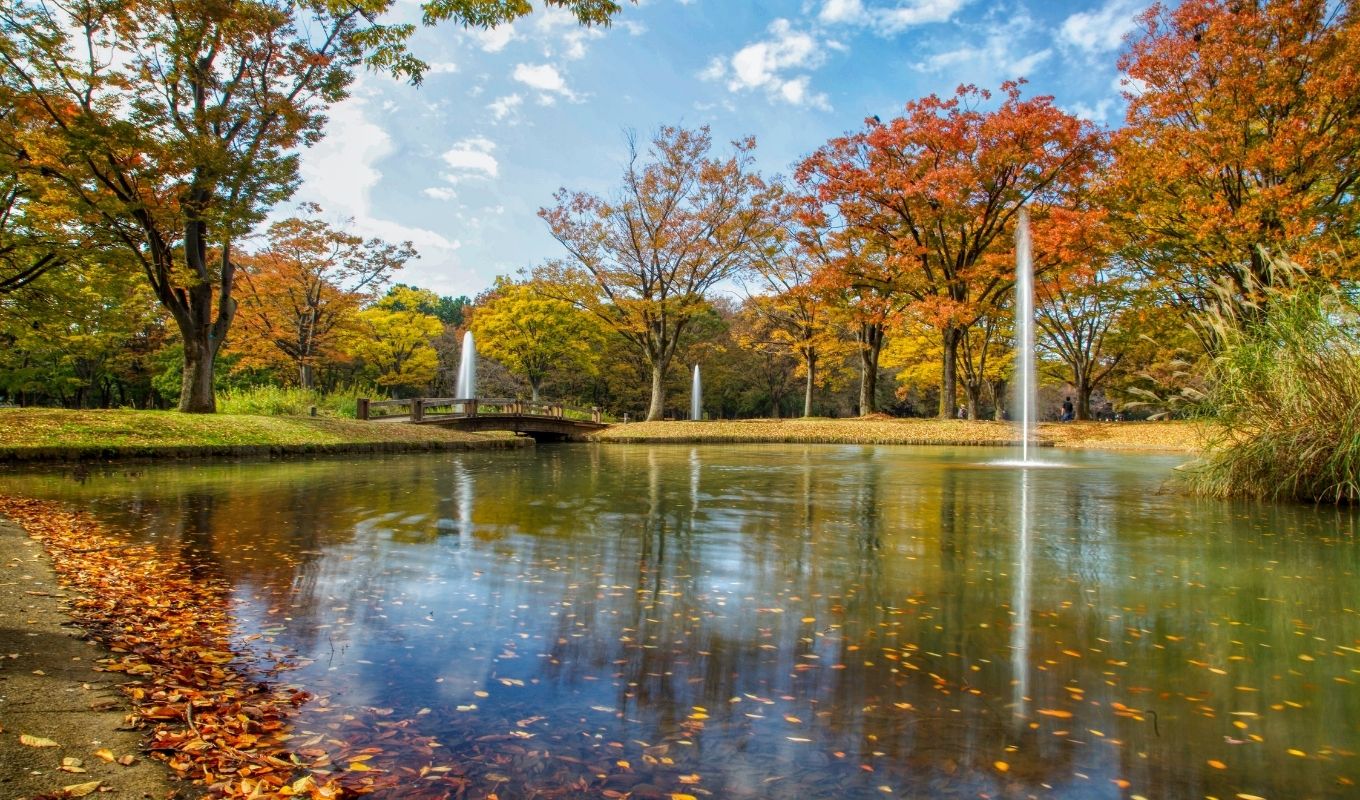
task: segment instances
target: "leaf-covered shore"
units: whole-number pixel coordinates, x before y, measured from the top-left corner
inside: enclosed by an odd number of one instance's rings
[[[792,443],[1010,446],[1020,443],[1016,424],[986,421],[874,418],[850,419],[770,419],[692,422],[688,421],[647,422],[616,425],[596,435],[597,441],[617,443]],[[1040,445],[1068,448],[1197,452],[1205,436],[1201,427],[1185,422],[1078,422],[1041,424],[1036,434]]]

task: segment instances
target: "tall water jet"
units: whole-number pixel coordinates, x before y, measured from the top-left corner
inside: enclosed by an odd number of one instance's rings
[[[703,419],[701,382],[699,365],[695,364],[693,372],[691,399],[691,419],[694,421],[699,421]]]
[[[1028,463],[1030,459],[1030,448],[1036,416],[1035,359],[1034,350],[1034,294],[1030,231],[1028,210],[1022,207],[1019,212],[1016,233],[1016,370],[1019,384],[1020,428],[1022,446],[1022,462]]]
[[[461,354],[455,394],[458,399],[476,398],[476,355],[472,331],[467,331],[463,337]],[[465,413],[476,409],[464,409]]]

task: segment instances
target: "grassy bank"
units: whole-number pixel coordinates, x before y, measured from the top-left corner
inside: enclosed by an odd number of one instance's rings
[[[594,437],[599,441],[622,443],[755,443],[764,442],[1006,446],[1019,443],[1015,424],[983,421],[869,418],[865,419],[809,419],[690,422],[645,422],[611,427]],[[1185,422],[1079,422],[1041,424],[1038,435],[1041,445],[1072,448],[1195,452],[1203,439],[1199,427]]]
[[[142,457],[251,456],[315,453],[347,453],[495,448],[521,445],[527,442],[509,435],[460,433],[434,427],[357,421],[352,419],[221,414],[213,415],[191,415],[174,412],[118,410],[78,411],[54,409],[0,409],[0,462]]]

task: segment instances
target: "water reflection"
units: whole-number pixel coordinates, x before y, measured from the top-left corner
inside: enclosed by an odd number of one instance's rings
[[[1063,474],[978,468],[979,452],[862,447],[611,447],[542,448],[537,452],[96,471],[77,477],[48,472],[0,476],[0,491],[67,499],[183,555],[192,568],[230,580],[243,633],[264,634],[248,646],[289,648],[313,661],[290,676],[322,696],[298,720],[299,736],[334,741],[396,730],[439,740],[443,748],[406,751],[408,767],[454,763],[469,782],[465,796],[598,796],[604,790],[641,797],[710,792],[719,797],[1044,796],[1070,797],[1179,796],[1345,797],[1352,793],[1360,722],[1360,596],[1353,516],[1304,508],[1196,502],[1157,491],[1174,461],[1075,453]]]

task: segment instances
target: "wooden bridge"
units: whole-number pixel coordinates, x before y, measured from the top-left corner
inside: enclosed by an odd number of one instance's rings
[[[498,398],[421,398],[376,401],[359,397],[355,416],[360,420],[435,425],[471,432],[492,431],[509,431],[530,436],[537,441],[582,441],[591,433],[606,427],[600,408],[582,409],[557,403]]]

